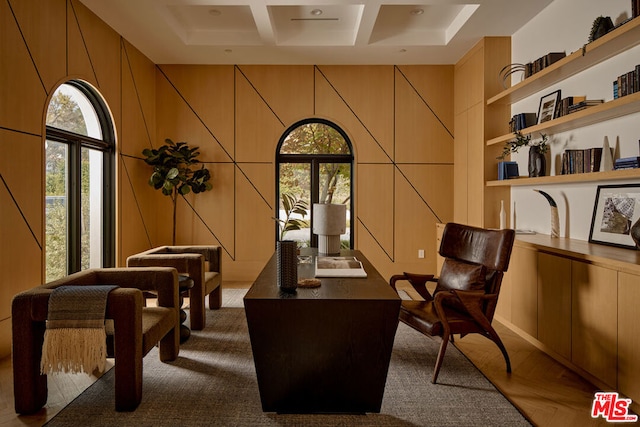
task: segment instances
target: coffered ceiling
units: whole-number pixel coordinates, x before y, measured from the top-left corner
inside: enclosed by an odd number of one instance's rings
[[[394,0],[246,0],[242,1],[220,0],[79,0],[156,63],[213,64],[453,64],[483,36],[510,36],[554,0],[432,0],[415,4]]]

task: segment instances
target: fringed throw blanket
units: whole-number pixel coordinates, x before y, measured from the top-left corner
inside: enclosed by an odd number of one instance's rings
[[[105,315],[107,299],[109,292],[118,286],[112,285],[92,285],[88,286],[62,286],[54,290],[50,297],[48,305],[48,315],[42,351],[41,366],[41,373],[67,372],[74,373],[80,372],[91,373],[96,369],[104,371],[106,360],[106,348]]]

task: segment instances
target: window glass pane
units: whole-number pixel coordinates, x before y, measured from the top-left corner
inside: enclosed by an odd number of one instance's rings
[[[291,131],[286,137],[281,146],[280,154],[350,154],[349,146],[341,134],[334,128],[323,123],[314,122],[305,124],[298,127]]]
[[[319,168],[320,172],[319,177],[319,203],[334,204],[347,204],[347,226],[345,234],[341,235],[342,247],[349,248],[350,238],[350,220],[351,174],[351,163],[320,163]]]
[[[50,102],[47,113],[46,124],[53,127],[98,139],[102,139],[102,133],[98,118],[95,110],[88,98],[79,90],[73,86],[68,84],[62,84],[55,92]]]
[[[45,150],[46,164],[46,276],[47,282],[67,275],[68,233],[68,148],[66,144],[47,140]]]
[[[300,242],[300,246],[309,246],[311,235],[311,230],[309,225],[310,213],[310,183],[311,179],[310,170],[310,164],[306,163],[281,163],[280,169],[279,193],[281,197],[279,202],[280,234],[280,240],[292,240]],[[289,217],[283,202],[283,195],[289,195],[293,196],[294,200],[302,200],[305,206],[306,214],[302,215],[298,213],[289,213]],[[283,231],[283,224],[289,219],[306,221],[306,225],[302,225],[299,229],[295,230]]]
[[[103,198],[103,153],[94,149],[82,148],[81,159],[81,261],[82,269],[95,268],[102,267],[103,241],[102,231],[103,227],[102,202]]]

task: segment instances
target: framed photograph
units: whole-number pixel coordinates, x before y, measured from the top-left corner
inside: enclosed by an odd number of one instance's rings
[[[552,120],[557,117],[556,116],[557,107],[560,102],[561,96],[561,90],[557,90],[541,98],[538,113],[538,117],[537,124]]]
[[[595,201],[589,237],[589,242],[631,249],[636,249],[636,245],[630,235],[631,226],[640,218],[640,184],[628,184],[626,185],[604,185],[598,186]]]

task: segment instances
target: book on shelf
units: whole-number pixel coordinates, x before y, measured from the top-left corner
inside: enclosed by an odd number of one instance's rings
[[[587,99],[573,104],[568,107],[568,114],[574,113],[574,112],[582,110],[592,106],[598,105],[604,103],[604,99],[591,100]]]
[[[640,65],[636,65],[634,69],[625,73],[621,75],[615,80],[613,84],[614,88],[614,99],[633,94],[640,91]]]
[[[574,105],[587,100],[585,96],[570,96],[562,99],[558,105],[556,113],[556,117],[560,117],[569,114],[569,108]]]
[[[316,266],[315,277],[357,277],[362,278],[367,277],[367,274],[363,267],[362,263],[355,257],[351,256],[318,256],[316,259]]]
[[[629,169],[634,169],[640,167],[640,157],[635,156],[631,157],[627,157],[614,160],[614,170]]]
[[[517,162],[513,161],[502,161],[498,163],[498,180],[502,180],[515,178],[519,178],[519,171]]]
[[[521,113],[514,115],[509,123],[509,127],[511,132],[516,132],[531,126],[535,125],[537,122],[537,113]]]
[[[566,149],[562,155],[562,175],[570,174],[596,172],[600,170],[600,166],[602,155],[602,149],[600,146],[595,148],[581,149]]]
[[[566,52],[551,52],[529,63],[525,64],[525,78],[529,77],[534,74],[540,71],[558,61],[566,56]]]

